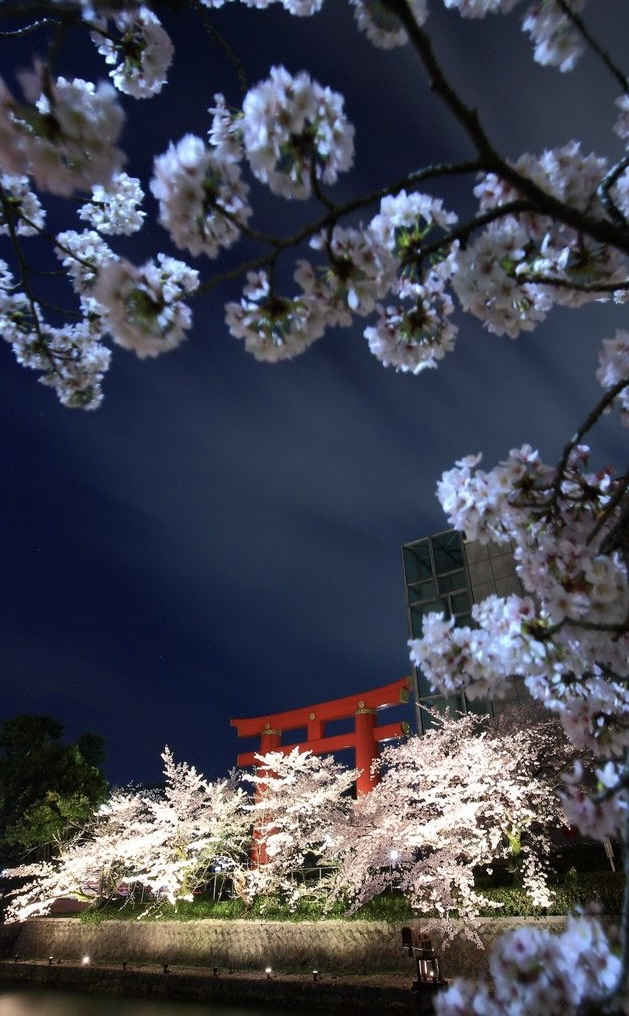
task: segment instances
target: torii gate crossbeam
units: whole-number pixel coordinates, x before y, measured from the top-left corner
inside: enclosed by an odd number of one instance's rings
[[[355,786],[358,794],[367,793],[378,780],[371,772],[372,762],[378,757],[380,742],[408,736],[408,725],[402,721],[380,726],[376,724],[377,710],[408,702],[412,681],[410,676],[368,691],[292,710],[250,718],[231,719],[230,724],[237,729],[238,737],[260,737],[258,752],[250,751],[238,755],[237,764],[242,767],[258,765],[256,755],[278,750],[286,755],[296,747],[303,751],[308,750],[318,755],[349,748],[354,748],[356,768],[362,770]],[[346,733],[328,736],[325,729],[328,723],[354,716],[354,729]],[[282,734],[306,728],[307,740],[282,745]]]

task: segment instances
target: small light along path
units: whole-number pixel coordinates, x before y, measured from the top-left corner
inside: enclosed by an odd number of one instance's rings
[[[266,1009],[297,1009],[310,1013],[342,1011],[346,1013],[361,1013],[376,1007],[391,1013],[417,1013],[419,1000],[412,991],[413,969],[409,966],[409,975],[389,973],[359,974],[339,974],[318,970],[289,973],[270,968],[242,971],[211,966],[193,967],[165,963],[98,962],[84,956],[74,962],[49,958],[6,958],[0,960],[0,988],[12,986],[85,991],[122,996],[205,1001],[210,1000],[228,1004],[254,1006]]]

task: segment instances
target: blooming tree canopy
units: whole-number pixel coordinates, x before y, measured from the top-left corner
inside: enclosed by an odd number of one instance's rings
[[[164,752],[164,792],[147,792],[140,790],[114,791],[76,838],[61,847],[59,857],[44,865],[25,865],[8,873],[22,883],[14,892],[7,913],[7,919],[20,920],[47,912],[56,899],[64,896],[85,900],[103,901],[139,887],[151,899],[174,901],[191,899],[193,891],[207,882],[212,871],[228,869],[233,873],[245,864],[251,824],[245,795],[234,777],[209,782],[190,764],[176,762],[167,747]]]
[[[330,327],[348,327],[360,319],[369,349],[386,366],[419,375],[455,349],[459,311],[480,320],[489,332],[514,338],[535,328],[557,306],[577,309],[592,302],[625,302],[629,281],[629,83],[625,73],[589,29],[587,0],[443,0],[464,18],[514,17],[530,37],[534,60],[568,74],[587,50],[601,63],[616,91],[614,134],[608,155],[585,152],[578,140],[508,158],[498,151],[483,118],[447,78],[430,35],[430,0],[351,0],[358,28],[377,48],[411,47],[437,101],[444,104],[466,139],[470,155],[463,161],[424,165],[372,192],[348,197],[356,134],[342,96],[304,71],[275,66],[232,107],[220,93],[210,103],[204,135],[186,133],[155,154],[147,182],[127,173],[121,133],[131,100],[151,100],[166,84],[174,48],[152,4],[128,0],[4,0],[0,14],[8,28],[2,40],[37,38],[39,57],[10,84],[0,79],[0,232],[5,239],[0,267],[0,334],[67,406],[96,408],[114,344],[151,358],[179,346],[191,328],[193,298],[216,288],[221,279],[243,276],[242,295],[225,306],[226,327],[257,359],[274,362],[300,355]],[[585,795],[578,770],[566,781],[565,798],[570,820],[591,836],[629,838],[629,689],[629,476],[592,461],[587,442],[603,415],[613,413],[622,428],[629,422],[629,331],[602,337],[597,378],[602,393],[553,465],[528,446],[513,450],[494,469],[485,469],[478,454],[466,456],[444,475],[437,493],[451,523],[473,539],[511,544],[524,594],[487,599],[474,607],[474,627],[456,627],[451,620],[432,614],[410,649],[413,659],[437,689],[496,694],[513,675],[523,678],[532,696],[558,715],[572,741],[596,754],[600,794]],[[144,228],[142,200],[147,189],[157,201],[158,220],[175,252],[159,251],[137,265],[125,255],[124,239]],[[616,994],[626,973],[629,926],[628,904],[622,962],[597,980],[572,981],[560,1004],[575,1006],[592,992]],[[81,35],[100,57],[111,81],[90,81],[66,71],[70,43]],[[257,209],[277,199],[287,231],[268,233],[257,223]],[[206,28],[214,32],[224,0],[190,0]],[[453,178],[468,186],[468,201],[456,210],[439,193]],[[281,0],[286,11],[304,18],[316,13],[324,0]],[[495,986],[491,1012],[535,1011],[522,1001],[510,1008]],[[49,230],[50,208],[68,208],[66,228]],[[51,294],[49,250],[63,276]],[[454,995],[441,1002],[443,1012],[462,1011]],[[243,263],[232,267],[236,245],[242,245]],[[289,289],[284,265],[295,256]],[[213,266],[230,252],[224,273]],[[248,0],[250,6],[265,8],[270,0]]]
[[[8,873],[26,881],[13,893],[8,917],[19,919],[47,911],[58,896],[71,896],[99,903],[126,893],[175,904],[208,885],[217,871],[228,877],[234,893],[249,906],[254,900],[281,896],[291,908],[306,896],[316,896],[325,909],[340,900],[352,912],[394,885],[420,914],[436,910],[439,928],[450,934],[453,910],[466,919],[467,932],[474,938],[473,919],[481,907],[496,906],[474,889],[474,868],[506,860],[520,871],[523,886],[535,906],[546,907],[553,901],[546,879],[550,832],[565,821],[556,791],[560,773],[574,753],[556,718],[546,718],[531,728],[500,728],[487,716],[446,716],[438,718],[428,734],[387,748],[377,764],[382,770],[381,780],[369,794],[356,797],[352,792],[358,773],[329,757],[313,755],[309,750],[274,751],[258,756],[257,772],[234,774],[228,779],[209,782],[191,765],[175,762],[168,748],[164,753],[164,787],[162,791],[114,791],[82,831],[48,864],[23,866]],[[253,785],[249,796],[240,784]]]
[[[243,774],[246,781],[255,785],[255,796],[250,808],[254,826],[253,867],[248,880],[249,898],[259,894],[280,893],[292,904],[311,889],[307,883],[295,881],[294,874],[310,857],[311,865],[324,865],[336,862],[338,845],[336,830],[347,821],[353,802],[349,794],[359,773],[336,762],[332,756],[319,756],[296,748],[287,754],[275,751],[258,756],[259,764],[254,774]],[[319,895],[330,893],[330,879],[318,878],[313,887]]]
[[[504,731],[489,722],[489,717],[469,714],[455,718],[448,715],[433,718],[434,725],[424,735],[385,749],[377,764],[382,778],[369,794],[359,798],[346,820],[336,827],[332,836],[339,862],[335,892],[350,899],[355,909],[391,886],[399,887],[415,908],[436,913],[434,924],[448,937],[453,934],[452,913],[466,920],[465,932],[477,943],[473,919],[481,907],[493,906],[474,886],[474,869],[503,861],[519,870],[523,887],[535,905],[548,908],[553,898],[547,880],[551,830],[564,822],[556,789],[562,771],[574,753],[556,720],[548,719],[527,729],[517,728]],[[422,928],[430,930],[430,920],[422,919]]]

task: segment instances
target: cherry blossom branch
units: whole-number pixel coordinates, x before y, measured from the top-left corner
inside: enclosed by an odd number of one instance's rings
[[[629,224],[626,218],[621,212],[609,193],[611,188],[624,173],[629,166],[629,157],[625,157],[613,166],[606,175],[597,188],[597,196],[611,219],[622,229],[629,229]]]
[[[430,38],[417,23],[406,0],[386,0],[387,5],[401,21],[411,40],[429,77],[430,87],[451,111],[476,149],[484,170],[495,174],[529,198],[536,209],[603,243],[609,244],[629,255],[629,234],[610,223],[595,218],[573,208],[544,191],[500,157],[481,124],[478,113],[466,105],[448,81],[435,55]]]
[[[325,202],[328,209],[325,214],[286,237],[279,237],[261,232],[235,220],[228,212],[223,211],[224,216],[235,222],[244,236],[251,240],[273,248],[273,252],[261,255],[224,272],[215,274],[205,282],[200,284],[196,294],[201,295],[211,291],[223,283],[241,277],[250,271],[254,271],[264,267],[269,263],[269,258],[276,257],[281,251],[300,246],[313,236],[332,227],[342,219],[356,212],[375,204],[387,196],[394,195],[425,181],[443,177],[475,174],[481,169],[481,164],[476,160],[457,163],[448,163],[432,165],[405,175],[392,183],[381,187],[338,205]]]
[[[477,112],[465,104],[448,81],[435,55],[430,38],[418,24],[409,5],[407,0],[383,0],[383,5],[391,10],[404,27],[421,61],[428,76],[430,89],[445,103],[472,142],[485,168],[490,169],[494,168],[502,163],[481,124]]]
[[[28,265],[23,255],[21,245],[15,227],[10,207],[4,188],[0,181],[0,201],[11,241],[20,270],[20,282],[29,304],[33,325],[41,346],[41,350],[46,356],[55,370],[56,364],[49,350],[41,331],[37,304],[28,279]]]
[[[216,28],[209,15],[207,8],[203,6],[200,0],[186,0],[187,3],[195,10],[208,34],[215,40],[224,51],[229,61],[234,68],[239,81],[241,90],[244,94],[247,90],[248,85],[245,67],[233,48],[224,37]]]
[[[44,26],[58,23],[57,19],[55,19],[48,17],[44,17],[28,25],[12,30],[0,30],[0,37],[7,38],[23,36]],[[3,13],[0,9],[0,13]]]
[[[458,241],[464,244],[474,232],[476,232],[492,222],[498,221],[509,216],[533,211],[534,207],[530,202],[524,199],[516,199],[490,209],[477,215],[466,223],[451,230],[441,238],[428,245],[422,245],[421,252],[422,256],[429,255],[452,245]]]
[[[552,500],[556,502],[561,496],[561,487],[567,465],[574,450],[582,441],[586,434],[592,429],[621,393],[629,387],[629,378],[622,378],[605,392],[599,401],[588,414],[571,439],[564,447],[557,465],[553,489]],[[623,486],[623,492],[627,489],[628,479]]]
[[[517,280],[527,283],[552,287],[578,292],[596,294],[621,292],[629,290],[629,281],[590,283],[585,283],[561,277],[549,276],[536,272],[534,273],[526,273],[516,276]]]
[[[621,90],[626,93],[629,89],[629,80],[614,63],[609,55],[600,45],[596,39],[589,30],[581,17],[573,7],[565,0],[556,0],[561,10],[577,30],[589,47],[601,60],[620,86]]]

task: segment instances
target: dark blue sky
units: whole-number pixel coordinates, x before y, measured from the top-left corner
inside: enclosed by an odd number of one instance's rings
[[[552,459],[594,401],[598,340],[624,324],[624,310],[594,306],[576,313],[554,312],[542,329],[515,342],[486,334],[471,320],[463,324],[456,354],[417,378],[384,370],[370,354],[359,326],[329,334],[300,359],[274,367],[252,361],[223,325],[222,303],[238,292],[232,285],[195,304],[194,333],[180,349],[150,363],[116,349],[102,408],[93,414],[66,410],[14,360],[7,344],[0,347],[1,617],[0,621],[1,721],[19,712],[53,714],[63,721],[69,738],[91,729],[106,736],[112,781],[156,781],[164,745],[211,776],[225,775],[241,748],[228,718],[296,707],[392,681],[409,672],[400,544],[447,526],[433,492],[440,473],[462,455],[483,449],[489,465],[526,440]],[[215,21],[247,66],[253,85],[276,63],[303,70],[346,95],[346,112],[357,128],[357,165],[338,188],[345,197],[430,162],[470,154],[448,114],[434,104],[411,50],[378,51],[356,33],[348,5],[331,0],[320,16],[294,20],[282,11],[252,12],[235,4],[215,14]],[[452,77],[478,105],[486,127],[511,156],[584,137],[584,148],[619,155],[620,145],[610,134],[616,88],[590,57],[573,76],[533,67],[528,42],[512,18],[464,24],[433,1],[430,24]],[[240,98],[234,69],[188,11],[170,20],[178,50],[169,88],[154,102],[128,103],[129,171],[147,181],[152,157],[187,131],[205,133],[213,94],[221,89],[234,104]],[[627,13],[616,0],[599,0],[596,19],[612,39],[626,38]],[[156,226],[130,245],[138,262],[169,243]],[[599,443],[602,460],[622,460],[622,436],[610,421]],[[68,54],[66,71],[103,76],[95,52]],[[303,209],[265,198],[264,213],[285,230],[287,216]],[[2,65],[24,63],[24,48],[1,41]],[[468,199],[450,185],[446,200],[459,212]]]

